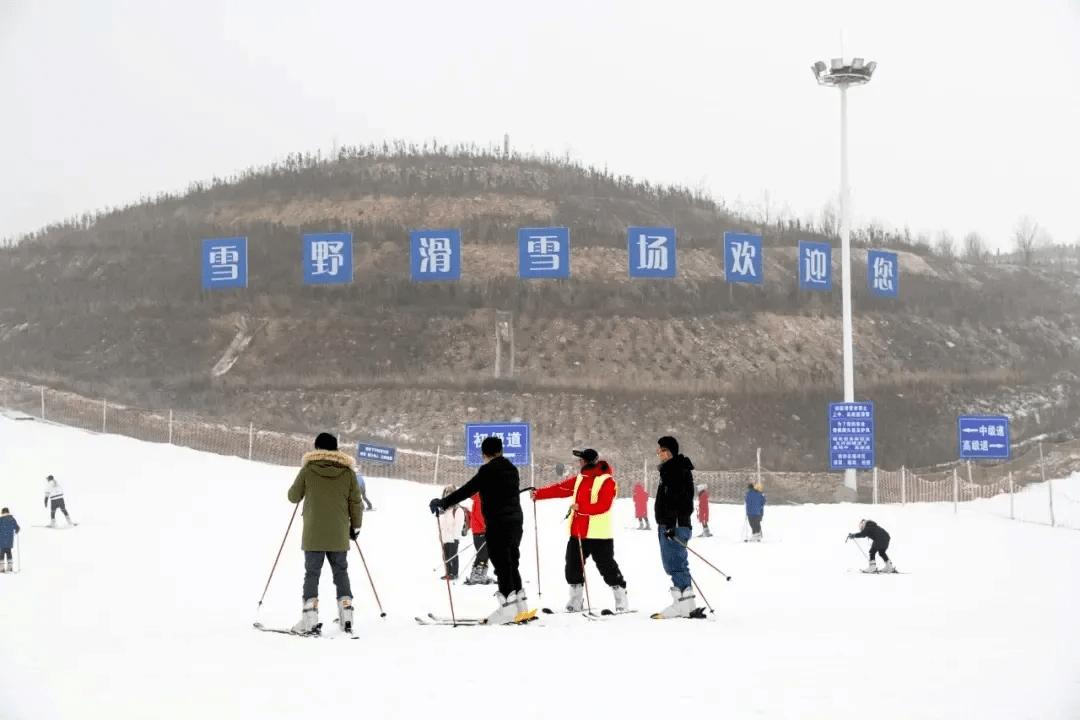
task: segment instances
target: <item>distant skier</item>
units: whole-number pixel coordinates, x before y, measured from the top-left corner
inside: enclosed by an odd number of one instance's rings
[[[755,542],[759,542],[763,539],[761,523],[766,502],[766,497],[762,491],[763,485],[750,483],[747,491],[745,495],[745,504],[747,519],[751,529],[752,534],[749,540]]]
[[[499,437],[487,437],[482,441],[481,452],[485,462],[468,482],[445,498],[430,500],[429,510],[437,515],[479,492],[483,502],[486,524],[486,541],[499,588],[497,595],[498,607],[485,621],[489,624],[502,624],[527,619],[530,614],[519,570],[520,548],[523,532],[523,513],[520,500],[520,478],[517,467],[502,455],[503,445]]]
[[[466,514],[463,508],[456,505],[439,515],[439,519],[443,548],[445,573],[441,580],[454,580],[458,579],[459,563],[458,553],[459,541],[459,534],[464,535],[463,525],[467,528]],[[456,489],[454,485],[449,485],[444,488],[443,494],[444,498]]]
[[[322,630],[318,618],[318,602],[319,582],[324,561],[329,561],[338,598],[339,623],[345,632],[352,632],[353,606],[347,559],[350,540],[355,540],[362,523],[363,509],[358,481],[353,468],[353,458],[338,450],[337,438],[328,433],[321,433],[315,438],[314,449],[303,456],[303,466],[288,492],[288,500],[292,503],[304,502],[303,511],[304,525],[302,543],[305,559],[302,619],[291,629],[296,633],[317,634]]]
[[[9,509],[5,507],[0,512],[0,572],[14,572],[14,566],[12,556],[12,549],[14,545],[15,535],[19,533],[21,529],[15,518],[9,513]]]
[[[596,450],[590,448],[582,451],[574,450],[573,454],[579,458],[580,473],[559,483],[531,491],[533,499],[573,498],[568,515],[570,537],[566,546],[564,574],[571,591],[566,606],[568,612],[582,611],[584,604],[584,559],[592,557],[603,579],[613,592],[616,612],[622,612],[629,609],[625,580],[614,557],[613,520],[613,504],[619,490],[608,461],[600,459]]]
[[[703,531],[699,537],[711,537],[712,535],[708,526],[710,508],[709,505],[709,496],[706,484],[702,483],[697,485],[698,499],[698,518],[699,522],[703,527]]]
[[[861,572],[868,573],[877,573],[876,555],[880,554],[881,558],[885,561],[885,565],[881,572],[886,573],[892,573],[896,571],[886,552],[890,543],[890,536],[888,532],[874,521],[862,519],[859,525],[860,531],[856,533],[848,533],[848,539],[863,538],[870,538],[872,542],[869,551],[869,566]]]
[[[486,527],[479,493],[473,495],[471,509],[468,513],[467,521],[469,529],[472,533],[475,552],[475,556],[469,577],[463,583],[467,585],[491,584],[495,582],[488,574],[489,555],[485,536]]]
[[[364,477],[357,473],[357,479],[361,494],[362,500],[365,506],[365,511],[373,511],[374,508],[366,492],[366,483]]]
[[[671,577],[673,586],[670,590],[674,603],[652,617],[690,617],[696,609],[691,577],[689,570],[687,545],[692,535],[691,518],[693,511],[694,481],[692,471],[694,467],[690,459],[679,453],[679,445],[675,437],[665,436],[658,440],[657,454],[661,461],[658,467],[660,478],[654,505],[662,561],[665,572]]]
[[[633,492],[633,499],[635,510],[635,516],[638,521],[638,529],[649,530],[651,529],[648,518],[648,505],[649,495],[643,483],[639,481],[634,485]]]
[[[49,527],[56,527],[55,516],[57,510],[61,511],[65,517],[69,526],[74,524],[71,520],[70,516],[66,508],[63,491],[58,482],[54,479],[53,475],[48,475],[47,479],[45,493],[45,507],[50,509],[50,520]]]

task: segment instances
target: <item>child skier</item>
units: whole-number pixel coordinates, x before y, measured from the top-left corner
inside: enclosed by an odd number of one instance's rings
[[[467,522],[473,535],[473,540],[476,553],[470,575],[465,581],[465,585],[484,584],[493,584],[495,580],[487,574],[489,558],[486,542],[486,525],[483,514],[480,497],[478,493],[472,497],[472,509],[468,513]]]
[[[0,572],[13,572],[14,568],[12,556],[12,548],[14,544],[15,535],[20,532],[20,527],[14,517],[10,515],[9,509],[5,507],[0,512]]]
[[[881,572],[886,573],[892,573],[896,572],[893,564],[886,554],[891,538],[887,531],[872,520],[862,519],[859,525],[860,531],[856,533],[848,533],[848,539],[863,538],[870,538],[872,542],[869,552],[869,566],[861,572],[868,573],[877,573],[876,555],[880,554],[886,565]]]
[[[467,529],[467,523],[464,509],[456,505],[439,514],[438,518],[443,545],[444,563],[446,573],[441,579],[457,580],[458,576],[459,566],[458,550],[459,544],[459,532],[464,535],[463,524]],[[447,485],[443,492],[444,498],[457,489],[454,485]]]
[[[745,498],[746,516],[753,534],[748,540],[759,543],[762,539],[762,534],[761,523],[766,502],[766,497],[762,491],[762,485],[749,483]]]
[[[635,510],[635,515],[638,522],[638,529],[650,530],[648,515],[648,506],[649,495],[645,488],[643,483],[639,481],[634,485],[633,492],[633,498]]]
[[[66,507],[63,495],[63,490],[52,475],[48,475],[45,492],[45,507],[50,509],[50,520],[49,527],[56,528],[55,515],[57,510],[61,511],[65,517],[69,526],[74,524],[71,519]]]
[[[697,485],[698,497],[698,517],[699,521],[703,527],[703,531],[699,537],[711,537],[711,533],[708,527],[709,515],[709,497],[706,484],[702,483]]]

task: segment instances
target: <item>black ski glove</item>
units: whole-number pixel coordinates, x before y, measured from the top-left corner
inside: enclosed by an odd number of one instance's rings
[[[433,499],[429,504],[429,509],[434,515],[438,515],[444,510],[441,499]]]
[[[356,541],[358,537],[359,528],[353,527],[349,529],[349,536],[350,540]]]
[[[665,527],[664,537],[669,540],[677,540],[676,531],[677,527],[671,526]]]
[[[854,538],[856,536],[852,533],[850,533],[847,535],[847,539],[849,540]]]

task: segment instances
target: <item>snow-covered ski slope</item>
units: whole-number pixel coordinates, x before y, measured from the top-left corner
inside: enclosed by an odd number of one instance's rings
[[[381,620],[356,550],[349,563],[357,604],[358,641],[315,640],[256,632],[252,622],[285,627],[299,619],[302,562],[298,516],[261,610],[256,606],[293,509],[284,496],[296,470],[31,422],[0,419],[0,504],[11,508],[21,524],[22,573],[0,577],[0,718],[11,720],[146,718],[455,718],[672,717],[748,718],[1077,720],[1080,711],[1080,532],[1015,522],[963,506],[955,516],[952,505],[768,507],[763,544],[743,544],[741,508],[717,504],[712,511],[713,539],[694,539],[691,545],[734,578],[729,583],[692,557],[694,574],[716,611],[716,621],[648,619],[670,600],[653,533],[635,530],[630,503],[622,503],[617,552],[637,614],[596,622],[577,616],[546,616],[524,627],[421,627],[413,616],[449,613],[445,583],[439,581],[437,528],[425,505],[438,492],[430,486],[387,480],[368,481],[376,511],[366,515],[361,543],[388,617]],[[562,576],[565,500],[539,504],[542,601],[538,593],[531,507],[528,503],[522,570],[533,605],[560,606],[566,594]],[[857,571],[866,561],[846,535],[867,515],[891,531],[898,576],[866,576]],[[42,528],[44,477],[51,472],[62,484],[77,528],[62,532]],[[455,609],[463,616],[490,611],[494,587],[454,586]],[[328,571],[323,577],[321,619],[329,628],[337,612]],[[590,565],[589,590],[594,607],[611,607],[611,595]],[[1080,499],[1080,476],[1056,482],[1054,487]]]

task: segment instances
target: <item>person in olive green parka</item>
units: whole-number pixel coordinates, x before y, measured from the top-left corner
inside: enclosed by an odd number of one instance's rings
[[[330,564],[337,593],[340,625],[345,632],[352,632],[352,596],[347,567],[347,557],[350,540],[355,540],[362,523],[363,502],[352,458],[338,449],[336,438],[328,433],[320,433],[315,440],[315,450],[304,455],[302,468],[288,492],[288,500],[294,504],[303,501],[303,523],[302,547],[305,557],[305,575],[303,589],[303,612],[301,621],[292,628],[293,632],[308,634],[319,633],[322,629],[318,619],[318,589],[324,558]]]

